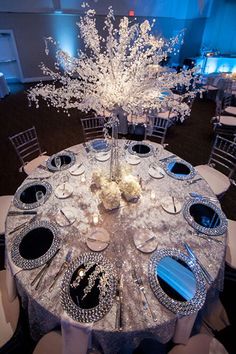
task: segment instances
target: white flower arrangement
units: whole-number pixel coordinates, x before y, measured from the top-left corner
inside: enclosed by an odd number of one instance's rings
[[[108,179],[101,170],[95,170],[92,175],[92,184],[93,184],[98,188],[103,188],[101,187],[108,183]]]
[[[167,107],[174,107],[175,111],[181,116],[190,114],[190,108],[186,102],[188,98],[195,94],[195,78],[193,77],[194,69],[181,71],[180,73],[164,71],[160,64],[169,54],[176,51],[175,47],[181,39],[181,35],[166,41],[162,38],[157,38],[151,33],[155,20],[151,23],[147,20],[140,24],[135,22],[131,23],[127,17],[122,18],[116,27],[115,20],[112,8],[110,6],[101,36],[96,27],[96,10],[88,9],[78,24],[80,31],[79,37],[84,41],[85,51],[78,50],[78,57],[73,57],[58,47],[56,54],[56,60],[54,71],[41,63],[41,68],[44,74],[50,77],[55,82],[47,84],[41,83],[30,89],[27,97],[39,107],[39,101],[40,97],[53,107],[62,108],[68,115],[68,110],[75,108],[87,112],[92,110],[98,115],[103,111],[113,112],[120,108],[127,114],[142,116],[143,114],[156,113]],[[182,103],[177,105],[171,90],[180,85],[184,85],[187,92],[181,95]],[[59,46],[51,36],[45,39],[46,44],[45,53],[49,54],[49,45]],[[150,68],[155,65],[155,75],[150,74]]]
[[[118,208],[120,206],[121,194],[120,190],[116,182],[109,182],[102,186],[102,188],[101,195],[100,195],[103,205],[105,209],[110,210]]]
[[[139,183],[136,177],[132,175],[125,175],[127,176],[123,176],[123,177],[119,184],[119,187],[124,197],[127,201],[131,201],[135,200],[139,198],[141,193],[141,188]]]

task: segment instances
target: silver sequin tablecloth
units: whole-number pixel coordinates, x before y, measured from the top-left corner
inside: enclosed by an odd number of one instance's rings
[[[132,173],[142,179],[142,195],[137,203],[122,202],[122,207],[116,211],[106,212],[100,208],[99,193],[91,187],[91,178],[93,170],[99,168],[109,173],[109,160],[104,162],[94,162],[84,149],[83,145],[77,145],[68,149],[76,153],[76,162],[83,162],[85,167],[85,173],[79,176],[73,176],[67,171],[53,173],[39,169],[23,182],[33,181],[33,177],[39,178],[48,177],[46,181],[52,185],[53,192],[43,206],[37,208],[39,220],[46,220],[56,224],[57,213],[59,209],[67,206],[76,208],[78,213],[76,220],[71,226],[59,227],[60,232],[61,246],[60,252],[54,259],[38,290],[30,285],[32,280],[40,269],[14,271],[10,253],[13,241],[17,233],[9,234],[10,231],[31,216],[8,216],[6,224],[6,234],[8,257],[9,264],[15,274],[17,288],[22,300],[22,304],[28,311],[32,336],[36,339],[59,325],[63,311],[60,301],[60,278],[50,293],[48,289],[53,279],[62,264],[69,249],[73,251],[73,258],[89,250],[85,242],[87,236],[93,227],[93,214],[99,215],[99,226],[106,229],[110,235],[110,245],[101,253],[115,265],[118,275],[121,271],[124,275],[123,313],[124,317],[124,331],[118,332],[115,328],[116,302],[104,318],[92,324],[92,338],[94,343],[99,343],[105,354],[114,354],[122,346],[134,349],[143,338],[152,337],[165,344],[171,339],[175,332],[178,316],[162,306],[154,295],[148,283],[148,263],[151,255],[140,252],[134,245],[133,236],[138,232],[152,231],[156,235],[157,241],[157,249],[164,248],[174,248],[186,253],[183,243],[187,242],[194,250],[215,281],[209,290],[220,289],[222,285],[225,248],[225,239],[224,235],[217,237],[223,241],[219,243],[206,238],[200,238],[190,232],[191,228],[185,220],[181,211],[177,214],[169,214],[161,207],[161,200],[171,194],[183,205],[190,192],[196,192],[206,196],[215,197],[206,182],[202,180],[190,185],[185,181],[177,180],[167,175],[160,179],[153,178],[149,175],[148,170],[153,157],[142,158],[139,164],[130,166]],[[157,318],[157,322],[153,322],[150,312],[143,309],[139,290],[132,277],[132,268],[135,264],[142,278],[150,307]],[[61,182],[62,174],[68,176],[70,184],[73,188],[73,193],[68,199],[58,199],[54,193],[55,189]],[[121,160],[125,160],[125,154],[129,153],[123,149],[124,140],[119,141],[121,152]],[[161,158],[170,155],[169,151],[163,150]],[[12,205],[10,210],[18,210]],[[153,144],[155,148],[159,145]],[[153,191],[155,195],[153,200]]]

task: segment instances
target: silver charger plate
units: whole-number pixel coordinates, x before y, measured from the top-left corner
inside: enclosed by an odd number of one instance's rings
[[[153,155],[154,149],[152,145],[142,141],[138,142],[137,141],[129,144],[128,148],[128,152],[131,154],[135,154],[139,156],[140,157],[147,157]],[[143,149],[144,151],[146,150],[148,151],[143,153],[139,152]],[[136,147],[138,151],[133,150],[135,149]]]
[[[185,204],[183,208],[183,214],[185,218],[189,224],[191,226],[198,231],[204,234],[212,236],[215,236],[223,234],[227,231],[227,228],[228,224],[227,219],[225,215],[220,208],[213,203],[213,202],[206,198],[201,197],[199,198],[190,198]],[[195,205],[199,205],[197,204],[202,205],[208,207],[212,210],[217,217],[216,221],[219,221],[219,225],[215,227],[206,227],[196,222],[190,212],[190,208]]]
[[[46,161],[46,165],[49,171],[56,172],[65,170],[71,167],[75,164],[76,160],[75,154],[71,151],[63,151],[53,155]],[[53,163],[53,161],[56,156],[64,157],[66,159],[70,160],[69,162],[62,165],[58,171],[58,169]]]
[[[95,139],[89,142],[89,148],[94,152],[107,152],[111,150],[111,146],[109,142],[104,139]]]
[[[194,313],[200,309],[203,305],[205,301],[206,296],[206,292],[205,283],[200,267],[194,262],[186,255],[180,251],[176,249],[161,249],[154,252],[150,259],[148,267],[148,272],[149,282],[153,292],[161,304],[167,308],[174,313],[182,315],[189,315]],[[196,282],[196,290],[193,298],[187,301],[179,301],[172,298],[163,290],[159,282],[156,272],[158,264],[164,257],[172,257],[185,263],[186,263],[194,275]]]
[[[60,245],[60,240],[58,236],[59,234],[59,230],[57,226],[47,221],[37,221],[24,228],[15,238],[11,250],[11,257],[14,263],[19,267],[23,269],[31,269],[39,267],[44,264],[50,259],[54,256]],[[33,259],[29,259],[23,258],[20,252],[20,245],[25,236],[31,231],[39,228],[43,228],[47,229],[51,231],[53,235],[53,239],[50,248],[41,256],[37,258]]]
[[[101,318],[105,316],[112,306],[116,292],[117,280],[116,282],[117,276],[115,270],[112,264],[104,257],[100,254],[94,253],[86,253],[81,255],[73,261],[67,269],[63,278],[61,286],[61,303],[63,308],[72,319],[76,321],[81,322],[88,323],[100,320]],[[71,294],[71,284],[72,278],[75,272],[81,267],[85,265],[89,265],[90,263],[94,265],[98,265],[103,268],[107,278],[107,289],[105,295],[99,298],[99,302],[97,306],[89,308],[83,308],[79,306],[73,300]]]
[[[46,181],[41,181],[35,180],[30,182],[29,182],[22,185],[16,192],[14,196],[13,202],[14,206],[20,209],[26,210],[30,210],[36,208],[40,206],[41,202],[36,201],[32,203],[26,203],[21,200],[21,196],[23,192],[27,189],[31,187],[37,186],[41,186],[45,187],[44,202],[45,203],[48,199],[52,193],[52,186]]]
[[[168,175],[176,179],[181,180],[185,180],[192,179],[196,174],[196,172],[194,168],[191,164],[184,160],[180,159],[169,159],[164,162],[164,169]],[[178,174],[171,171],[171,165],[175,163],[179,163],[185,166],[189,169],[189,173],[187,174]]]

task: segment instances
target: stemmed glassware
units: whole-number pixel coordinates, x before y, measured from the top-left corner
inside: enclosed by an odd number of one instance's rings
[[[54,160],[56,168],[59,170],[61,169],[61,157],[59,156],[55,156]]]
[[[44,204],[44,193],[41,191],[36,191],[36,195],[35,193],[36,199],[39,204],[40,205]]]

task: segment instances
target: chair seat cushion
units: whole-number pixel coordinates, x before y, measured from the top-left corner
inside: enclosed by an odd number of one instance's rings
[[[31,161],[27,164],[24,166],[24,170],[27,175],[30,175],[38,166],[46,161],[49,157],[50,156],[45,155],[41,155]]]
[[[215,338],[209,335],[204,334],[200,333],[202,334],[198,334],[191,337],[186,345],[180,344],[181,345],[177,345],[167,354],[227,354],[226,350],[220,342]]]
[[[16,329],[20,313],[20,305],[18,297],[16,297],[14,301],[10,302],[8,298],[6,287],[6,271],[4,270],[0,272],[0,348],[11,339]]]
[[[228,225],[227,240],[226,259],[226,263],[231,267],[236,269],[236,221],[232,220],[228,220]]]
[[[214,193],[218,196],[226,192],[230,186],[230,182],[229,178],[219,171],[207,165],[200,165],[195,167],[196,171],[204,178],[211,188]]]
[[[42,337],[37,344],[35,350],[34,348],[33,354],[62,354],[62,337],[60,333],[60,332],[55,331],[51,331]]]
[[[168,119],[175,118],[177,115],[177,113],[170,113],[169,115],[169,111],[164,111],[166,112],[162,112],[158,113],[158,117],[166,119],[170,118]]]
[[[0,196],[0,234],[4,234],[5,232],[5,222],[9,207],[10,207],[11,202],[13,198],[13,196],[11,195],[7,195],[3,196]]]
[[[230,114],[236,115],[236,107],[232,106],[229,106],[225,108],[225,112],[229,113]]]
[[[220,116],[220,123],[224,125],[235,126],[236,128],[236,117],[232,116]]]
[[[218,90],[218,88],[214,86],[210,85],[208,86],[207,87],[208,91],[209,91],[212,90],[210,91],[217,90]]]

